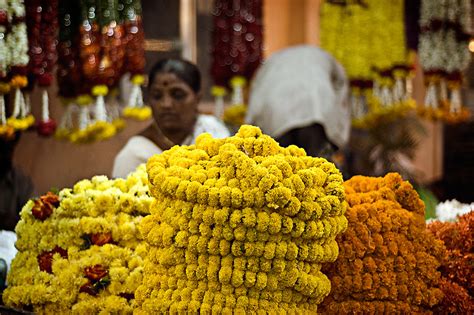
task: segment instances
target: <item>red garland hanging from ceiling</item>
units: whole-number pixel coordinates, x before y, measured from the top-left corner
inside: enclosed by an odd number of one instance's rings
[[[58,0],[25,0],[26,10],[26,20],[28,32],[30,62],[28,66],[30,75],[31,85],[37,82],[39,86],[46,87],[51,85],[53,77],[53,72],[57,59],[58,14]]]
[[[226,86],[231,78],[237,75],[240,75],[250,79],[255,71],[261,63],[262,59],[263,34],[263,23],[262,14],[263,0],[216,0],[213,15],[214,15],[211,52],[212,56],[211,74],[216,85]]]

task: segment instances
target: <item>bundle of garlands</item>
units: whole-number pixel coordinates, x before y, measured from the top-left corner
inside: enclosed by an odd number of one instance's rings
[[[474,218],[474,210],[459,217],[457,222],[446,222],[434,221],[427,226],[428,230],[437,238],[443,241],[447,249],[446,254],[441,263],[441,273],[443,277],[441,288],[445,294],[445,297],[440,305],[437,306],[436,313],[441,314],[474,314]]]
[[[30,200],[21,210],[21,219],[16,228],[18,238],[16,244],[18,252],[12,262],[11,269],[8,275],[8,286],[3,295],[3,301],[7,306],[32,311],[39,314],[111,314],[131,314],[135,305],[134,293],[138,285],[142,282],[143,266],[143,259],[146,255],[146,246],[143,242],[137,228],[143,217],[149,214],[149,208],[153,198],[149,196],[145,166],[143,165],[125,179],[108,180],[105,176],[98,176],[78,182],[72,189],[63,189],[57,194],[49,192],[37,199]]]
[[[23,0],[2,0],[0,3],[0,95],[0,137],[11,139],[14,135],[16,131],[22,131],[31,127],[34,123],[34,118],[30,113],[21,89],[27,86],[28,82],[27,76],[27,66],[29,61],[27,31],[25,21],[25,8]],[[11,113],[7,113],[8,104],[5,101],[5,95],[9,93],[14,104]]]
[[[321,8],[321,46],[333,55],[345,68],[351,83],[351,104],[353,120],[353,125],[360,128],[370,127],[374,122],[381,120],[393,120],[405,115],[409,111],[416,106],[411,94],[412,62],[406,46],[404,27],[404,0],[385,2],[374,0],[366,1],[326,1]]]
[[[339,253],[335,237],[347,228],[342,175],[333,164],[324,159],[306,156],[305,151],[293,146],[282,148],[270,137],[265,135],[256,127],[243,125],[235,136],[224,139],[214,139],[208,134],[201,135],[193,146],[177,146],[151,158],[147,164],[147,169],[151,194],[157,199],[150,209],[151,215],[145,218],[139,226],[149,248],[145,263],[144,280],[135,293],[138,306],[134,314],[185,313],[227,313],[246,314],[282,312],[308,314],[315,313],[320,302],[329,293],[331,285],[327,277],[320,271],[322,262],[333,262]]]
[[[424,103],[419,106],[418,111],[421,116],[433,119],[440,119],[449,123],[465,122],[470,116],[468,109],[462,105],[461,88],[463,80],[463,73],[470,61],[470,54],[468,47],[471,31],[471,1],[467,0],[432,0],[422,0],[421,5],[421,13],[420,22],[421,32],[419,46],[419,55],[425,77],[426,93]]]
[[[396,314],[429,313],[443,300],[443,291],[441,287],[439,267],[445,249],[442,243],[426,230],[424,209],[424,205],[411,185],[395,173],[391,173],[382,178],[356,176],[344,183],[347,201],[349,205],[346,213],[349,223],[347,231],[337,237],[340,250],[339,256],[334,264],[325,265],[323,269],[331,280],[332,288],[331,293],[323,302],[320,309],[323,314]]]
[[[79,1],[60,2],[60,28],[58,77],[59,93],[66,105],[66,110],[59,127],[57,137],[70,140],[75,143],[87,143],[107,139],[113,136],[125,126],[125,122],[120,118],[120,112],[116,99],[119,82],[124,74],[130,74],[133,86],[130,97],[123,112],[123,116],[143,120],[148,119],[151,115],[151,109],[143,104],[143,99],[140,86],[144,83],[144,35],[141,17],[141,6],[139,0],[125,0],[99,1],[95,0]]]

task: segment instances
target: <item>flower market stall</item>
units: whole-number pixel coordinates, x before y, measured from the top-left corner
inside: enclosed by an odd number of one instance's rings
[[[468,89],[470,54],[472,2],[463,0],[327,0],[275,1],[252,0],[178,1],[102,0],[0,0],[0,142],[16,145],[20,135],[32,135],[34,140],[18,154],[43,177],[55,178],[54,186],[49,181],[22,202],[14,232],[0,230],[0,314],[470,314],[474,314],[474,200],[448,199],[435,187],[421,181],[413,160],[423,134],[420,122],[462,126],[470,117]],[[345,85],[341,97],[348,124],[335,127],[333,133],[351,133],[350,145],[342,144],[327,156],[313,156],[301,146],[280,144],[262,127],[247,124],[250,90],[255,89],[255,73],[271,54],[265,46],[273,39],[287,36],[285,46],[304,44],[289,35],[308,36],[316,23],[321,51],[334,57]],[[159,110],[150,99],[166,99],[170,127],[179,120],[172,109],[206,97],[206,91],[193,87],[173,72],[159,71],[170,76],[163,82],[146,75],[153,51],[180,40],[151,38],[148,27],[182,29],[197,21],[181,18],[176,25],[164,25],[161,20],[147,22],[147,7],[167,13],[171,3],[184,11],[193,9],[197,20],[207,14],[206,26],[193,31],[206,33],[206,64],[210,93],[210,118],[231,131],[222,138],[194,127],[195,139],[178,142],[166,137],[156,116]],[[88,173],[100,159],[110,159],[132,135],[159,149],[123,179],[109,173]],[[2,193],[16,178],[2,169],[13,164],[13,153],[0,155],[0,212],[5,210]],[[466,145],[458,164],[471,162],[472,146]],[[46,151],[47,167],[39,164],[33,147]],[[167,142],[161,147],[149,130],[162,132]],[[338,78],[328,75],[326,85],[336,85]],[[173,84],[187,84],[184,95]],[[474,177],[474,168],[465,170],[465,177]],[[318,86],[305,78],[305,89]],[[298,98],[274,96],[289,103]],[[174,93],[173,100],[167,99],[166,88]],[[271,119],[272,112],[268,110],[261,115]],[[143,153],[133,147],[134,158]],[[198,112],[197,105],[185,112]],[[282,36],[282,28],[293,29]],[[62,157],[62,169],[56,162]]]

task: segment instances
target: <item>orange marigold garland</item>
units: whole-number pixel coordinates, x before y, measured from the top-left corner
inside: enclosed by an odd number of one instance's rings
[[[340,252],[336,262],[323,268],[332,282],[332,291],[319,308],[322,313],[370,313],[428,313],[430,309],[441,301],[443,294],[438,285],[440,273],[436,270],[444,250],[442,243],[425,230],[424,205],[411,185],[405,181],[396,173],[390,173],[382,178],[356,176],[344,183],[347,201],[349,205],[346,215],[350,224],[345,234],[337,236]]]

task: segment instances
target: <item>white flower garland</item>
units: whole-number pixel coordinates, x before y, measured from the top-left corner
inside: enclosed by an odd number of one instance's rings
[[[448,121],[462,121],[467,111],[462,109],[460,89],[462,73],[470,63],[470,53],[468,49],[468,36],[471,32],[471,0],[423,0],[421,6],[420,26],[422,31],[420,36],[419,49],[420,64],[427,75],[427,91],[423,107],[421,112],[430,116],[438,117],[440,112],[444,112],[444,119]]]
[[[6,40],[7,46],[10,51],[10,56],[14,56],[11,61],[11,66],[18,66],[27,65],[29,61],[28,50],[27,28],[26,27],[26,23],[22,22],[17,24],[12,25],[11,31],[8,35]],[[25,18],[25,10],[24,1],[20,0],[8,0],[9,16],[11,20],[13,17],[20,18]]]
[[[7,45],[6,44],[6,27],[2,25],[0,25],[0,56],[2,56],[2,58],[0,58],[0,78],[2,74],[5,75],[7,73],[10,60],[10,52]],[[0,11],[5,11],[8,15],[8,5],[6,0],[0,0]]]
[[[455,29],[441,28],[434,30],[429,30],[422,32],[420,37],[419,52],[420,59],[422,66],[425,71],[436,70],[442,70],[448,73],[457,72],[461,72],[468,66],[470,59],[470,54],[467,48],[468,41],[458,41]],[[460,30],[466,34],[470,34],[470,22],[471,2],[468,0],[459,1],[455,0],[422,0],[421,9],[420,25],[422,29],[430,27],[433,21],[455,24],[459,25]]]

